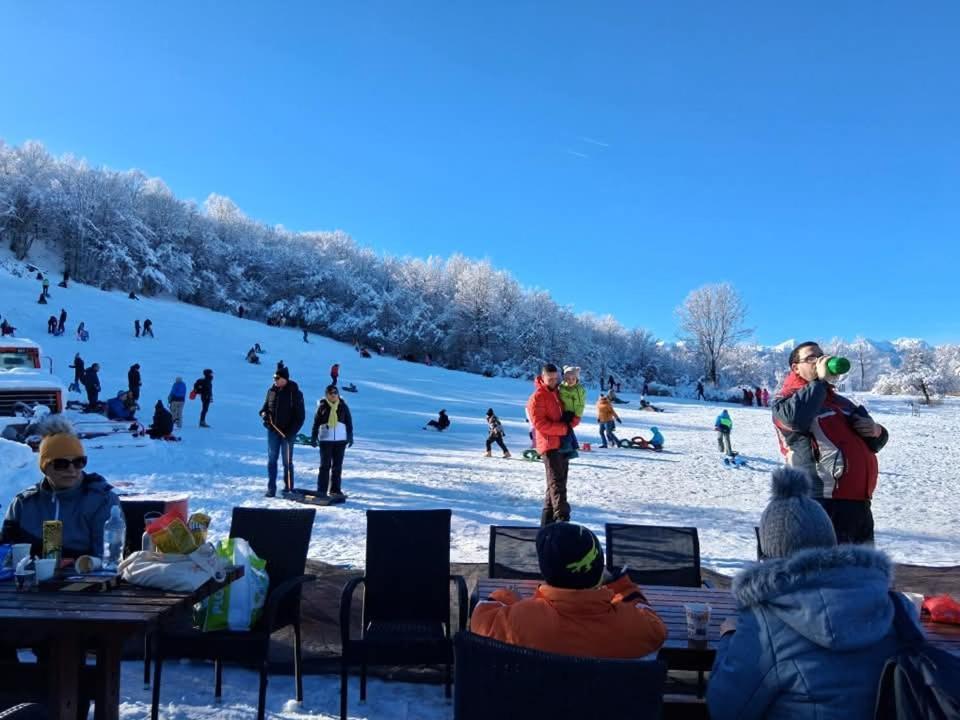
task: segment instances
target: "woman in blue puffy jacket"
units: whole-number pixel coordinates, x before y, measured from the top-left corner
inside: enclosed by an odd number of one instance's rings
[[[823,508],[809,496],[810,480],[805,472],[785,467],[773,473],[773,496],[760,521],[760,546],[767,560],[738,574],[732,586],[739,610],[737,617],[725,620],[707,695],[711,720],[762,718],[800,720],[872,720],[882,666],[897,650],[896,632],[893,627],[894,609],[889,593],[892,581],[892,565],[885,555],[866,546],[837,545],[832,523]]]

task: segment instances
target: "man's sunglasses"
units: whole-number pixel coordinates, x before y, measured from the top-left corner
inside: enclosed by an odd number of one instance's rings
[[[81,456],[72,459],[60,458],[54,459],[51,463],[54,470],[61,471],[67,470],[71,465],[77,469],[82,469],[86,467],[87,463],[87,456]]]
[[[811,355],[806,357],[799,360],[800,363],[811,364],[816,363],[824,355],[822,354],[818,355]]]

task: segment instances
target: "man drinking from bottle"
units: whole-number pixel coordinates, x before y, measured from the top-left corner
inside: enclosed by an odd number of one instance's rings
[[[874,523],[871,508],[871,498],[877,482],[878,466],[876,454],[888,441],[888,431],[873,420],[865,408],[838,394],[833,386],[837,378],[849,370],[849,362],[842,358],[826,356],[816,342],[803,342],[789,356],[790,371],[776,397],[773,406],[773,419],[785,464],[808,471],[811,477],[813,497],[822,505],[833,522],[838,543],[873,543]]]

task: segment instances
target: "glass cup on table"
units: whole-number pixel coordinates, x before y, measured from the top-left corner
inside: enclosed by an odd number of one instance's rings
[[[711,606],[706,603],[685,603],[684,607],[686,619],[687,631],[688,640],[699,642],[706,642],[708,635],[708,630],[711,614]]]

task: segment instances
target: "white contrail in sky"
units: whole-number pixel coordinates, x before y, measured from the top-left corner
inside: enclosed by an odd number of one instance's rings
[[[584,142],[598,146],[607,148],[611,147],[610,144],[596,139],[584,136],[581,136],[580,139]]]
[[[590,158],[587,154],[570,149],[566,149],[566,152],[571,155],[583,158]]]

